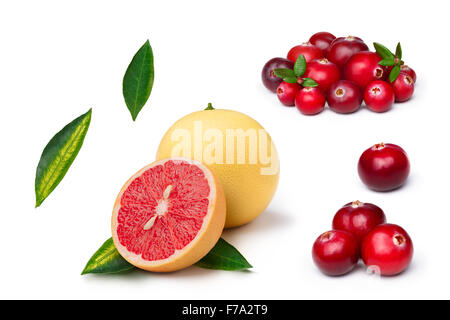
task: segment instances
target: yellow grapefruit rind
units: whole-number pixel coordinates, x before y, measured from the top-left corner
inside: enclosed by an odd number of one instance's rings
[[[179,270],[190,266],[194,264],[204,257],[214,246],[220,238],[224,227],[226,215],[226,202],[224,192],[220,183],[211,170],[204,165],[196,161],[182,158],[169,158],[157,161],[141,169],[126,182],[116,199],[113,211],[111,224],[112,228],[112,235],[115,246],[123,258],[135,266],[141,269],[154,272],[170,272]],[[150,168],[159,165],[163,165],[166,161],[175,161],[180,160],[198,166],[203,172],[210,186],[210,190],[208,211],[204,218],[203,225],[194,239],[184,248],[176,251],[173,255],[163,260],[149,261],[142,259],[141,255],[137,255],[129,251],[126,247],[122,246],[118,238],[116,230],[118,213],[121,206],[121,199],[124,192],[128,187],[132,181],[141,175]]]

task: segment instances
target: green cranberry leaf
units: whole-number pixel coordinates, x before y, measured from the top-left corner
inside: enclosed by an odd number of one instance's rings
[[[310,78],[303,78],[302,86],[305,87],[317,87],[318,85],[318,83],[314,80]]]
[[[304,56],[304,55],[301,54],[297,59],[294,65],[294,73],[296,77],[302,77],[306,70],[306,60]]]
[[[125,73],[123,80],[122,89],[125,102],[131,114],[133,121],[135,121],[139,113],[148,100],[152,90],[154,79],[154,73],[153,52],[148,39],[137,52],[130,63]]]
[[[390,82],[393,83],[398,77],[400,73],[401,69],[400,65],[396,65],[391,71],[389,77]]]
[[[245,270],[251,268],[253,268],[237,249],[221,238],[220,238],[214,248],[203,258],[198,262],[195,265],[202,268],[220,270],[231,271]],[[81,274],[108,274],[124,272],[135,268],[122,257],[115,246],[112,238],[110,238],[99,248],[89,260]]]
[[[273,70],[275,75],[283,79],[283,80],[286,78],[292,78],[296,77],[294,71],[290,69],[286,68],[278,68],[280,69],[275,69]]]
[[[221,237],[212,250],[203,258],[198,262],[195,265],[202,268],[220,270],[233,271],[246,270],[252,268],[252,266],[236,248],[224,240]]]
[[[84,114],[78,117],[68,124],[51,139],[43,150],[41,157],[36,170],[35,183],[35,193],[36,199],[35,206],[39,207],[43,202],[60,183],[69,169],[79,152],[82,146],[91,121],[92,108]]]
[[[296,77],[287,77],[283,79],[284,82],[291,83],[296,83],[298,82],[298,78]]]
[[[384,59],[379,62],[379,65],[382,66],[394,66],[395,64],[395,58],[391,58],[393,59]]]
[[[381,58],[386,60],[395,59],[395,57],[394,55],[388,48],[381,44],[375,42],[374,45],[376,51],[380,56]]]
[[[123,272],[135,268],[135,267],[125,260],[119,253],[115,246],[112,238],[110,238],[99,248],[89,260],[81,274],[83,275],[91,273],[102,274],[107,274]]]
[[[402,48],[400,42],[399,42],[396,48],[396,54],[395,54],[398,59],[401,60],[402,58]]]

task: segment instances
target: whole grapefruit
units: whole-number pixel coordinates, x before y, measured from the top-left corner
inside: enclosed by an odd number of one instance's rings
[[[275,147],[270,136],[262,126],[254,119],[242,113],[230,110],[216,109],[210,107],[205,110],[192,113],[182,118],[170,127],[162,139],[157,152],[157,159],[179,156],[194,159],[207,165],[218,177],[224,189],[227,203],[226,228],[240,226],[249,222],[257,217],[264,211],[271,201],[277,188],[279,177],[279,158]]]

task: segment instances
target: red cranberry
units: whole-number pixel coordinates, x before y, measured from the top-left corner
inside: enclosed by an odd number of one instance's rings
[[[364,90],[369,83],[376,80],[381,80],[386,78],[387,68],[382,66],[378,64],[382,59],[377,53],[367,51],[363,51],[354,54],[346,63],[343,69],[343,78],[354,82],[360,86]]]
[[[375,227],[363,240],[361,248],[362,259],[368,268],[378,272],[382,275],[387,276],[391,276],[396,275],[404,271],[409,265],[412,259],[414,250],[412,240],[406,231],[399,226],[391,224],[383,224]]]
[[[307,87],[300,89],[295,98],[295,104],[299,111],[306,115],[314,115],[320,113],[324,108],[326,101],[325,95],[323,93],[319,88],[315,87]]]
[[[340,67],[343,67],[347,60],[356,53],[362,51],[368,51],[369,49],[365,43],[359,38],[351,36],[344,38],[338,38],[333,41],[329,49],[327,56],[328,60],[336,64]]]
[[[413,79],[414,83],[416,82],[417,77],[415,71],[413,69],[406,65],[402,65],[401,68],[401,73],[404,73],[408,75]]]
[[[332,225],[333,229],[345,231],[352,233],[357,239],[359,242],[366,235],[376,226],[386,222],[386,218],[382,209],[373,204],[360,202],[361,201],[355,201],[345,205],[335,214]]]
[[[336,38],[334,35],[328,32],[319,32],[315,34],[309,39],[310,43],[314,45],[320,49],[324,52],[324,54],[328,53],[330,45]]]
[[[358,173],[363,183],[371,189],[378,191],[389,191],[398,188],[404,184],[410,172],[410,163],[406,153],[399,145],[379,143],[366,150],[360,157],[358,165]]]
[[[274,69],[284,68],[293,69],[293,63],[285,58],[273,58],[266,63],[263,68],[262,73],[262,79],[264,86],[272,92],[276,93],[278,87],[282,81],[282,79],[278,77],[274,74]]]
[[[287,57],[291,62],[295,63],[297,59],[301,54],[304,55],[305,59],[307,63],[311,61],[316,59],[320,59],[324,57],[322,50],[315,46],[310,43],[304,43],[304,44],[293,47],[288,53]]]
[[[346,80],[340,80],[332,85],[329,89],[327,96],[327,100],[330,107],[333,110],[340,113],[350,113],[354,112],[359,109],[361,105],[363,100],[363,96],[361,90],[358,85],[353,82]]]
[[[289,83],[282,81],[278,87],[277,90],[277,96],[281,103],[287,106],[294,106],[295,104],[295,99],[296,95],[300,88],[300,86],[296,83]]]
[[[318,237],[313,246],[312,252],[313,260],[317,267],[324,273],[331,276],[336,276],[343,275],[351,271],[357,263],[360,255],[358,243],[356,239],[351,233],[344,231],[332,230],[324,233]]]
[[[330,86],[334,83],[340,79],[340,73],[339,69],[335,64],[330,62],[326,58],[322,58],[324,59],[313,60],[307,64],[306,70],[303,77],[311,78],[317,82],[319,86],[319,88],[323,90],[323,92],[327,92]]]
[[[412,96],[414,92],[414,87],[415,87],[413,79],[408,75],[404,73],[400,73],[396,80],[392,83],[392,86],[394,91],[395,97],[395,101],[400,102],[404,102],[410,99]]]
[[[395,96],[394,91],[391,85],[384,81],[378,80],[372,82],[366,87],[364,95],[364,100],[367,107],[371,110],[375,112],[384,112],[389,110],[393,104],[395,100]]]

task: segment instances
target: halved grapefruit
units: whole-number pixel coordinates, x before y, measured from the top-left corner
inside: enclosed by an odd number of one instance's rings
[[[197,262],[212,249],[220,237],[224,227],[226,212],[226,203],[223,190],[219,182],[212,172],[204,165],[196,161],[179,158],[171,158],[154,162],[140,170],[128,180],[122,188],[115,203],[112,216],[112,235],[114,243],[122,257],[135,266],[145,270],[157,272],[166,272],[175,271],[189,266]]]

